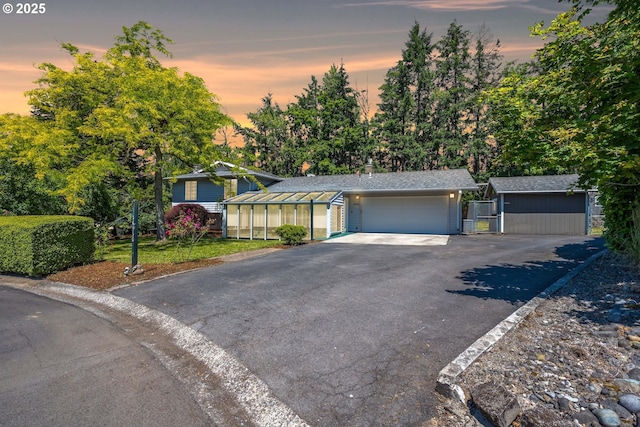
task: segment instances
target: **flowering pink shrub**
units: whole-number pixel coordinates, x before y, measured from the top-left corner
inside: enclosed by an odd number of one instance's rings
[[[177,240],[176,251],[178,258],[178,262],[189,261],[193,248],[203,236],[207,234],[208,229],[211,222],[209,221],[204,222],[190,209],[186,209],[186,211],[165,224],[166,236],[170,239]],[[187,252],[185,257],[185,249]]]
[[[174,206],[168,211],[166,213],[164,217],[164,222],[167,223],[173,222],[180,216],[185,216],[188,210],[190,211],[190,216],[195,217],[201,221],[201,222],[205,222],[208,216],[206,209],[202,205],[193,203],[181,203]]]

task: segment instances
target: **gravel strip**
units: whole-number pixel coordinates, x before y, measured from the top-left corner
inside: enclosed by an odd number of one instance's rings
[[[616,418],[624,426],[639,425],[640,407],[631,413],[621,404],[631,400],[640,404],[640,312],[640,271],[614,255],[607,254],[594,262],[545,301],[516,328],[505,335],[492,349],[481,356],[460,375],[457,383],[470,400],[470,390],[476,385],[489,382],[502,385],[518,399],[522,413],[512,425],[523,426],[523,414],[534,409],[555,413],[568,426],[592,426],[609,425],[606,416]],[[490,425],[468,400],[466,405],[453,400],[443,401],[431,425],[445,426],[477,426]]]

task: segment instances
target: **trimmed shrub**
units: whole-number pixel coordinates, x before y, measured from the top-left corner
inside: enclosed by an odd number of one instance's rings
[[[307,231],[304,226],[298,225],[284,224],[274,229],[274,231],[281,239],[284,243],[290,245],[295,246],[301,243],[303,238],[307,235]]]
[[[42,276],[66,269],[71,266],[92,261],[95,249],[94,224],[92,218],[73,216],[14,216],[10,217],[0,217],[0,272],[6,272],[24,274],[35,276]]]

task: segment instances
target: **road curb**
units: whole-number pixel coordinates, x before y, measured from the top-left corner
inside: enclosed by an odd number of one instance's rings
[[[567,283],[590,264],[609,250],[605,249],[593,255],[517,310],[472,344],[444,368],[440,372],[437,379],[436,391],[447,398],[456,398],[464,403],[466,399],[464,392],[456,383],[460,375],[480,356],[491,349],[500,339],[517,326],[525,319],[543,302]]]
[[[231,355],[202,334],[170,316],[124,298],[104,292],[100,292],[72,285],[44,280],[38,280],[0,275],[0,280],[3,284],[38,295],[77,306],[91,312],[90,307],[84,307],[79,301],[104,307],[135,318],[153,327],[170,337],[179,348],[207,366],[209,370],[220,378],[223,388],[234,395],[239,403],[249,415],[256,426],[270,426],[305,427],[309,425],[277,398],[265,383]]]

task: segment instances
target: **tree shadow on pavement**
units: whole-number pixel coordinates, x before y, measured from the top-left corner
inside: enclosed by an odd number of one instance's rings
[[[558,259],[541,261],[537,260],[531,260],[517,264],[511,263],[478,267],[464,271],[457,277],[468,288],[459,290],[447,290],[447,292],[460,295],[470,296],[482,299],[491,299],[502,300],[518,306],[525,303],[537,295],[573,269],[579,264],[604,248],[604,243],[601,238],[589,240],[580,244],[569,244],[558,247],[553,251]]]

